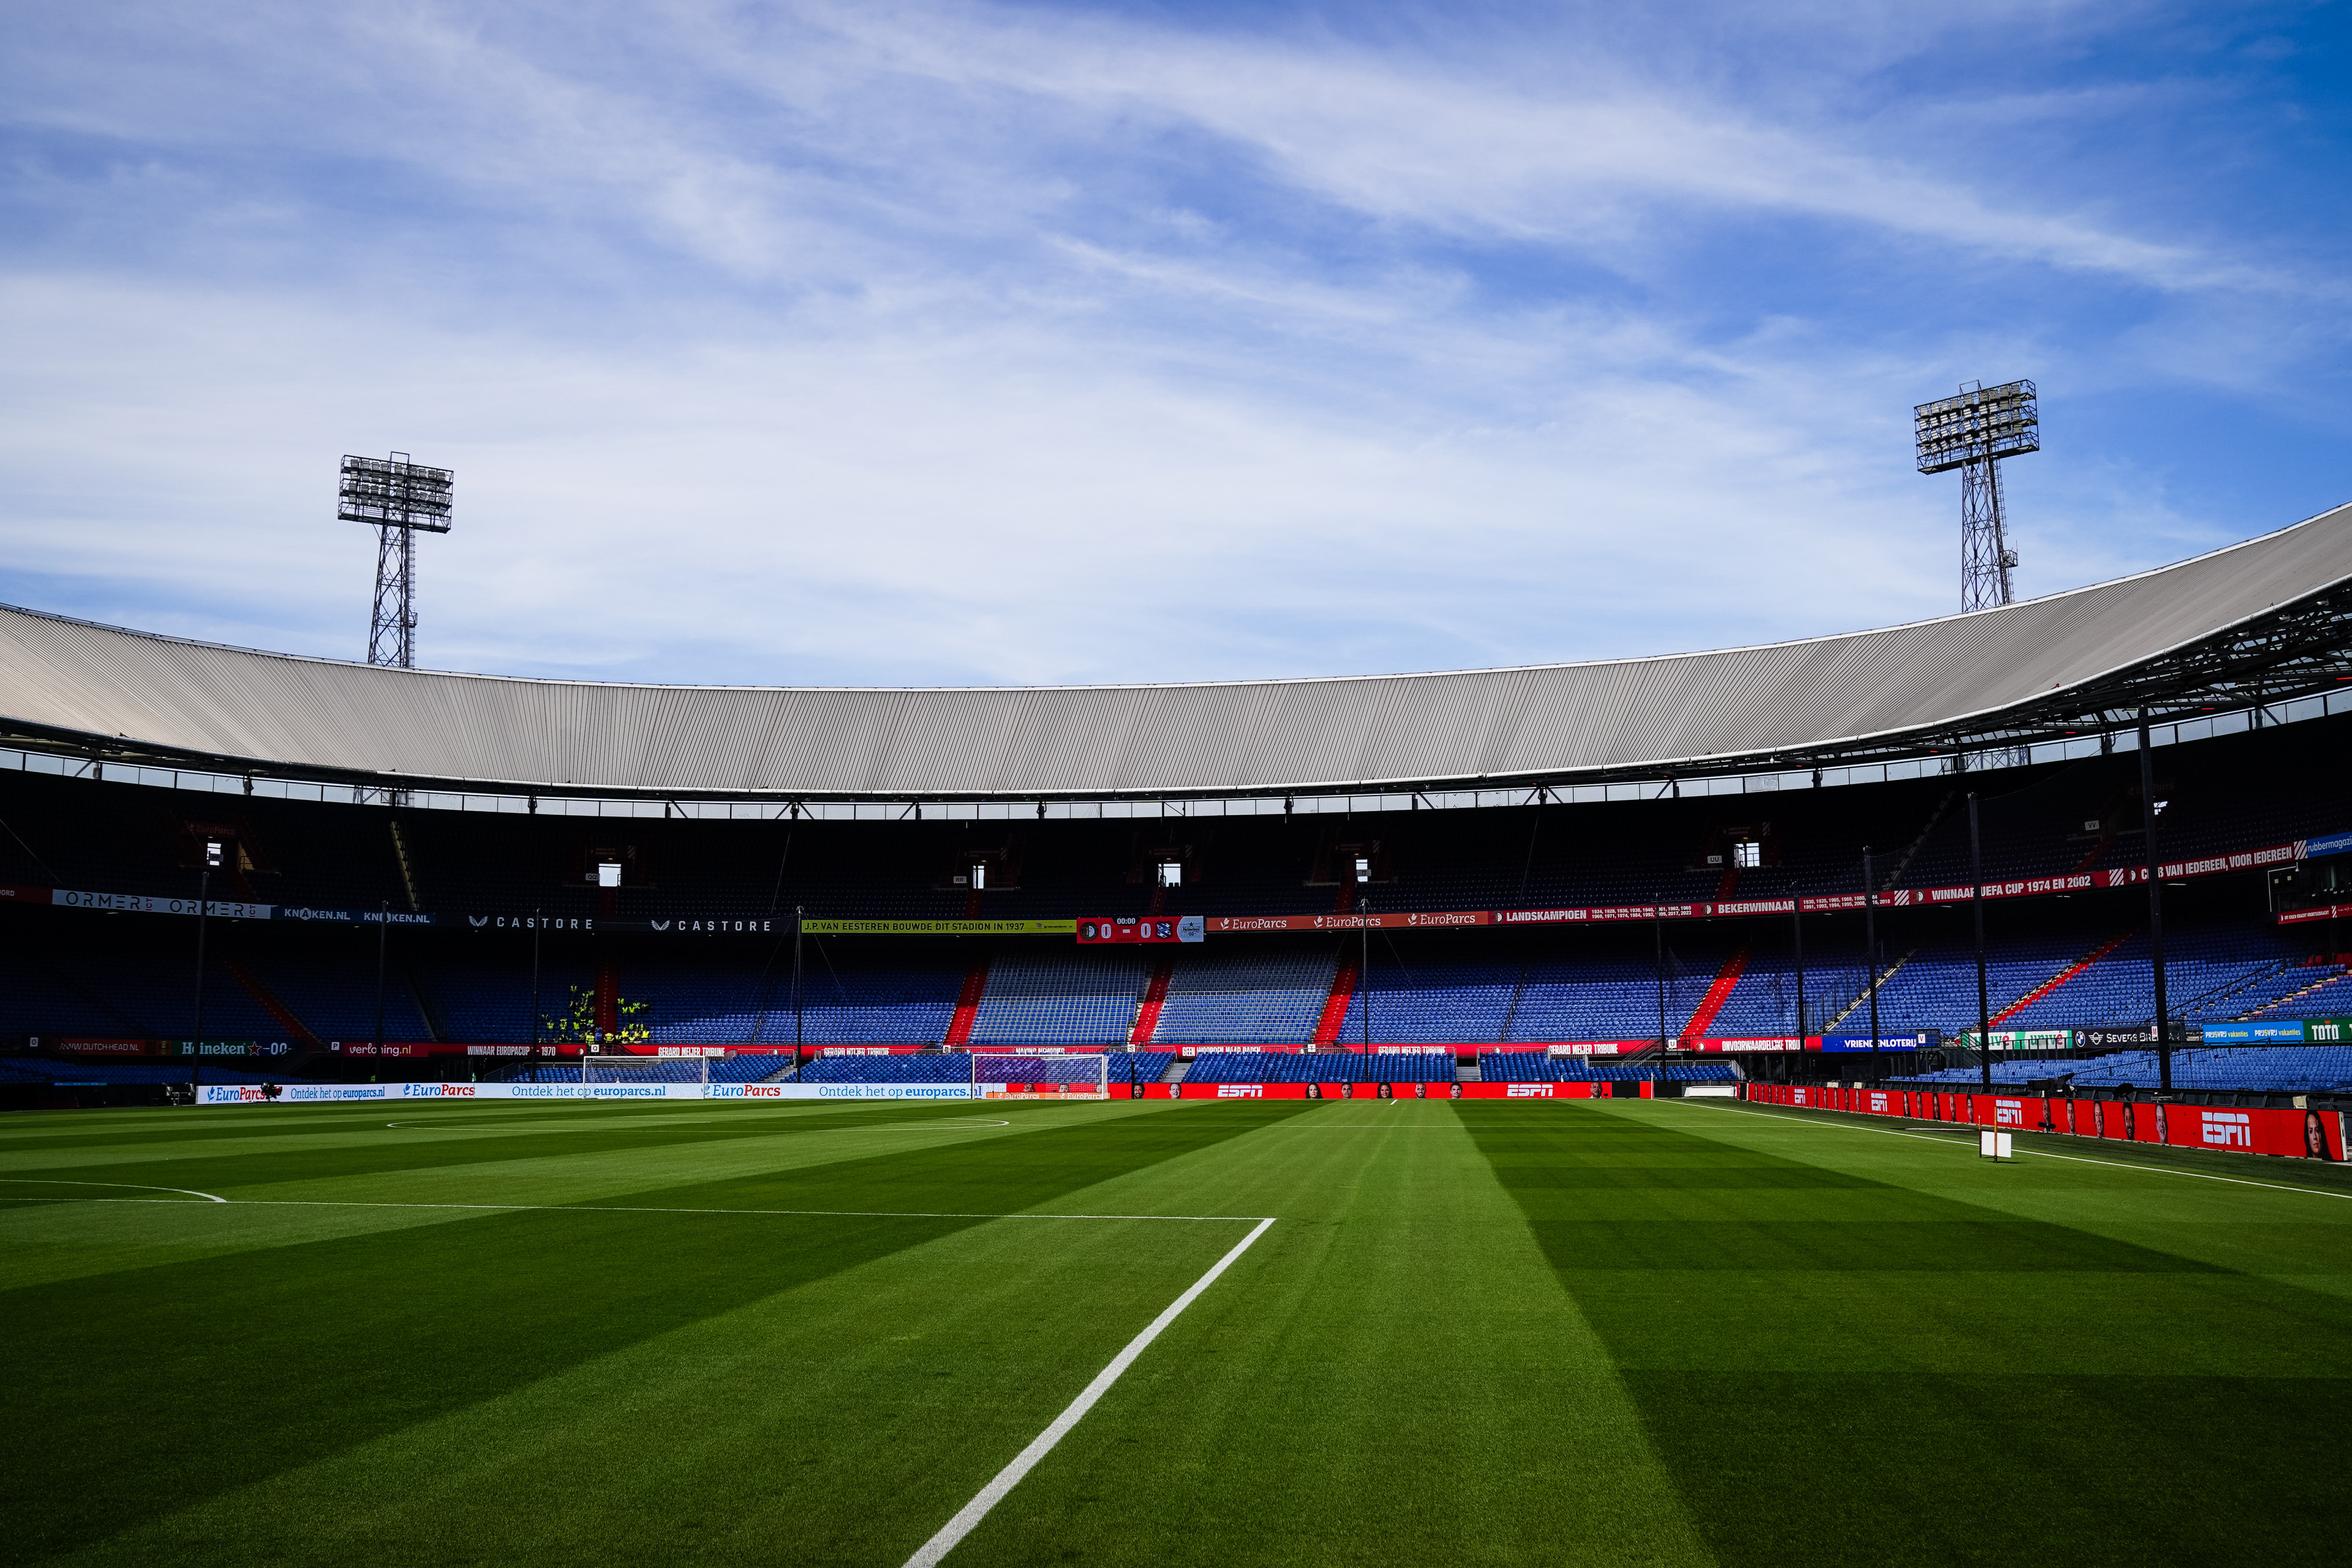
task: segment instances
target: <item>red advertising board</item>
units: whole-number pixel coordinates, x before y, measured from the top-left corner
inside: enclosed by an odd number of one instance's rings
[[[1496,917],[1487,910],[1457,910],[1450,911],[1208,917],[1205,929],[1212,933],[1291,931],[1317,931],[1380,929],[1436,929],[1480,926],[1495,923]]]
[[[2030,1131],[2051,1131],[2098,1142],[2158,1143],[2168,1146],[2343,1161],[2346,1157],[2344,1114],[2287,1108],[2236,1108],[1960,1091],[1849,1089],[1749,1083],[1744,1097],[1752,1101]]]

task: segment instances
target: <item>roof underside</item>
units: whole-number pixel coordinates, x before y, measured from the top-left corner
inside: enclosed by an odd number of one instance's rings
[[[1840,753],[1915,752],[1956,737],[2031,732],[2129,700],[2135,679],[2224,646],[2272,647],[2265,668],[2284,668],[2275,629],[2325,602],[2336,625],[2352,591],[2352,506],[2270,535],[2155,572],[1979,614],[1801,642],[1653,658],[1409,676],[1171,686],[945,689],[706,688],[544,681],[395,669],[223,647],[0,606],[0,711],[16,735],[91,752],[178,757],[259,773],[583,792],[881,798],[1164,796],[1449,786],[1781,765]],[[2294,656],[2305,685],[2313,678],[2308,635]]]

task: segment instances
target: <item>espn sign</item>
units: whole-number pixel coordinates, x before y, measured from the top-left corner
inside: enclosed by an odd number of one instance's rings
[[[1265,1099],[1265,1086],[1261,1084],[1229,1083],[1218,1085],[1217,1099]]]
[[[2251,1118],[2246,1112],[2207,1110],[2202,1112],[2202,1142],[2218,1147],[2252,1150],[2253,1146]]]
[[[1550,1082],[1533,1082],[1529,1083],[1513,1083],[1507,1086],[1507,1098],[1512,1099],[1531,1098],[1555,1098],[1555,1085]]]

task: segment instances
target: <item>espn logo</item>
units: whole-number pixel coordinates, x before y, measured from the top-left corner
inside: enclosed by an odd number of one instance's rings
[[[2023,1104],[2021,1100],[1996,1100],[1996,1125],[2023,1126],[2025,1122]]]
[[[1260,1084],[1223,1084],[1218,1087],[1218,1099],[1248,1098],[1264,1098],[1264,1086]]]
[[[1507,1087],[1507,1098],[1554,1098],[1554,1085],[1548,1082],[1537,1083],[1513,1083]]]
[[[1870,1096],[1870,1110],[1874,1112],[1887,1112],[1890,1108],[1890,1096],[1886,1093],[1873,1091]]]
[[[2203,1142],[2210,1145],[2252,1149],[2251,1117],[2245,1112],[2207,1110],[2203,1112]]]

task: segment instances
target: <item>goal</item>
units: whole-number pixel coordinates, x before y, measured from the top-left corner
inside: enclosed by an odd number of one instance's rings
[[[1102,1054],[1024,1055],[973,1053],[972,1059],[972,1098],[997,1100],[1108,1100],[1109,1058]]]
[[[581,1065],[583,1088],[600,1085],[707,1084],[709,1080],[709,1058],[699,1055],[689,1057],[661,1057],[607,1052],[590,1052],[583,1054]]]

